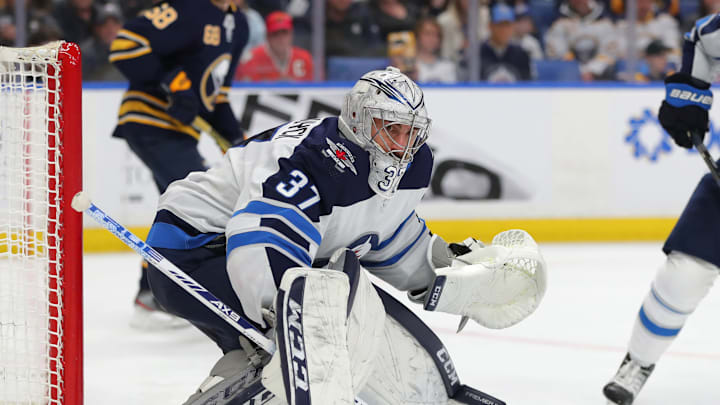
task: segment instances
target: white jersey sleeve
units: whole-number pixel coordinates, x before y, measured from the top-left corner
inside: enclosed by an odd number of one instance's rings
[[[717,72],[718,64],[718,59],[720,59],[720,14],[714,14],[698,20],[692,30],[684,35],[683,56],[681,71],[709,83],[713,82]]]

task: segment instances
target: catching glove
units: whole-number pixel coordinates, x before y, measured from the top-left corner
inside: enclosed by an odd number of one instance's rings
[[[450,266],[435,269],[436,276],[425,296],[424,306],[426,310],[444,312],[463,316],[458,331],[464,326],[465,322],[469,318],[488,328],[497,329],[508,327],[524,319],[535,310],[544,296],[546,285],[546,266],[537,245],[529,234],[522,230],[509,230],[496,235],[490,246],[484,247],[471,239],[463,242],[470,251],[455,257]]]

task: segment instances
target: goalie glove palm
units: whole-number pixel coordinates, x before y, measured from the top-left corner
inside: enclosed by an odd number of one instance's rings
[[[497,235],[490,246],[483,248],[478,245],[470,244],[471,252],[457,257],[449,267],[436,269],[436,278],[426,298],[424,309],[462,315],[472,319],[484,326],[494,329],[506,328],[515,324],[528,316],[537,308],[545,292],[546,281],[545,264],[536,244],[527,232],[520,230],[509,230]]]

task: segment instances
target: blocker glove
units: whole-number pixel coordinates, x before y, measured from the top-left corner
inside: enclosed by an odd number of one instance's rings
[[[710,84],[685,73],[676,73],[665,78],[666,90],[666,97],[661,106],[658,117],[662,126],[679,146],[690,149],[693,145],[688,132],[698,133],[702,140],[709,127],[708,112],[713,102],[712,93],[709,89]]]
[[[161,87],[168,96],[170,102],[166,110],[168,114],[185,125],[189,125],[198,114],[200,105],[196,94],[192,89],[192,83],[182,68],[178,67],[167,74],[161,83]]]

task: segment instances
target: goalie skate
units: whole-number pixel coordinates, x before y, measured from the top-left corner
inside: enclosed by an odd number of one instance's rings
[[[608,400],[608,404],[631,405],[652,372],[655,366],[651,365],[646,367],[641,366],[637,361],[633,360],[628,352],[625,357],[618,371],[614,377],[603,389],[603,393]]]

